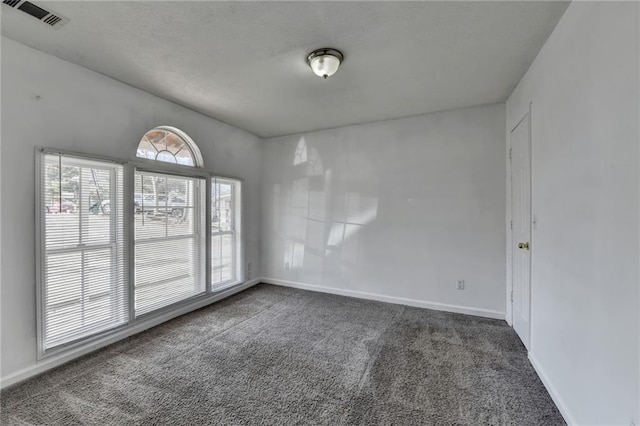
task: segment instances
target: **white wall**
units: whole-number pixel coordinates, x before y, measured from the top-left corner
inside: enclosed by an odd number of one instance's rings
[[[263,165],[264,172],[262,269],[264,277],[317,286],[313,288],[372,297],[385,296],[402,298],[401,302],[504,318],[505,304],[505,133],[505,105],[498,104],[269,139],[265,141]],[[466,290],[456,290],[457,279],[465,279]],[[284,269],[287,261],[292,269]]]
[[[537,58],[508,101],[508,129],[512,128],[525,113],[532,101],[532,203],[537,222],[532,239],[532,328],[530,357],[568,420],[577,424],[640,424],[639,326],[639,178],[639,88],[638,84],[639,60],[638,3],[574,2],[570,6]]]
[[[99,74],[32,49],[3,37],[2,42],[1,78],[2,102],[2,155],[1,159],[2,207],[2,257],[1,286],[2,377],[33,366],[36,358],[35,265],[34,162],[36,145],[134,160],[138,141],[147,130],[159,125],[171,125],[180,128],[193,138],[201,149],[207,169],[219,174],[245,178],[244,228],[247,260],[251,262],[254,278],[259,274],[261,140],[256,136],[143,92]]]

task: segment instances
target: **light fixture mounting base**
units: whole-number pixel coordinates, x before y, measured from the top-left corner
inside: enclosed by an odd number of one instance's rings
[[[312,59],[318,56],[327,55],[335,56],[342,63],[344,60],[344,56],[341,51],[331,48],[322,48],[314,51],[309,54],[307,58],[307,64],[310,65]]]

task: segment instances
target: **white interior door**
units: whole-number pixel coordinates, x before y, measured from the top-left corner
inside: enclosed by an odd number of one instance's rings
[[[530,244],[531,238],[531,176],[530,145],[530,117],[528,113],[512,131],[510,137],[511,159],[511,198],[512,232],[511,246],[512,254],[512,301],[513,327],[525,345],[529,350],[530,338],[530,314],[531,286],[530,278],[531,256]]]

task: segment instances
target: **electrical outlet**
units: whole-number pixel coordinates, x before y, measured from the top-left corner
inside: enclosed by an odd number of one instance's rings
[[[285,262],[284,267],[285,270],[289,270],[290,268],[290,262]]]
[[[250,272],[251,270],[251,262],[247,262],[247,271]]]
[[[457,287],[455,287],[459,290],[464,290],[465,286],[465,281],[463,280],[457,280]]]

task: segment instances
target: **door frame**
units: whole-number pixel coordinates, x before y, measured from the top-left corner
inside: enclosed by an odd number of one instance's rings
[[[513,328],[513,304],[512,300],[513,288],[513,265],[512,246],[513,242],[512,229],[512,199],[511,195],[512,191],[511,152],[511,134],[525,119],[529,119],[529,139],[530,195],[529,199],[531,224],[530,231],[530,250],[529,287],[529,352],[532,348],[533,337],[531,328],[533,313],[531,308],[533,297],[532,273],[533,271],[533,250],[535,246],[533,233],[536,221],[533,206],[533,143],[532,120],[532,102],[530,102],[527,111],[521,115],[517,122],[511,127],[507,122],[506,165],[506,225],[506,321]]]

